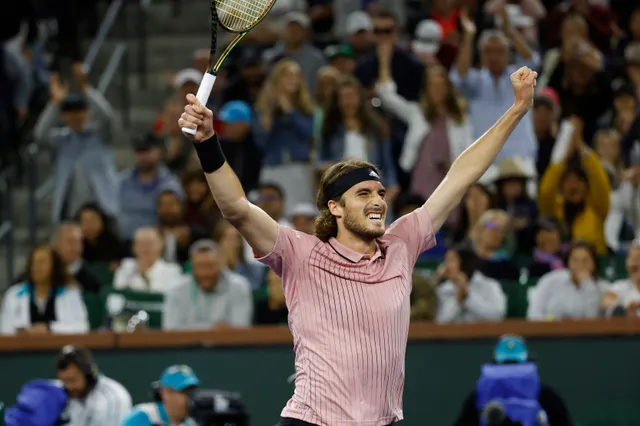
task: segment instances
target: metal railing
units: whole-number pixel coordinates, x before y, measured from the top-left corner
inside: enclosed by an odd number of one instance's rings
[[[0,175],[0,204],[1,208],[0,217],[0,248],[4,248],[5,263],[6,285],[10,285],[13,281],[14,277],[14,249],[15,241],[13,233],[14,229],[13,187],[11,179],[11,173],[8,169]],[[4,287],[0,285],[0,289]]]

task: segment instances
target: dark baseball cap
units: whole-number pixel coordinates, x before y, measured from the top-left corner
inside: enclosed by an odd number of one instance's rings
[[[87,110],[88,106],[88,102],[86,98],[83,94],[79,93],[69,93],[66,97],[62,102],[60,107],[61,111],[66,112]]]
[[[262,62],[262,51],[259,47],[255,46],[245,46],[240,49],[235,61],[237,66],[242,67],[246,67],[258,65]]]
[[[133,149],[138,152],[141,151],[145,151],[154,148],[160,148],[164,146],[162,139],[151,133],[147,133],[149,134],[144,134],[139,136],[133,140]]]

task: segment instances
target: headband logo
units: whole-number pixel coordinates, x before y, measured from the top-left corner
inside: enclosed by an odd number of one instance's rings
[[[371,176],[375,178],[380,179],[380,178],[376,172],[372,170],[371,170],[369,174],[369,176]]]

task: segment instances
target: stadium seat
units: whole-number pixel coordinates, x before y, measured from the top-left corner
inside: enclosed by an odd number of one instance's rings
[[[502,281],[501,284],[503,290],[507,298],[507,318],[525,318],[526,316],[528,305],[528,296],[529,288],[535,285],[536,280],[530,280],[524,284],[517,281]]]
[[[85,305],[88,312],[88,316],[91,330],[96,330],[104,325],[105,315],[105,297],[104,293],[98,294],[85,293],[83,296]]]

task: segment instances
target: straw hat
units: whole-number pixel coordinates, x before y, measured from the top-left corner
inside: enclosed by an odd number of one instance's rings
[[[517,158],[508,158],[501,161],[498,166],[497,176],[495,180],[496,183],[507,179],[522,179],[526,180],[532,177],[527,174],[526,169],[521,159]]]

